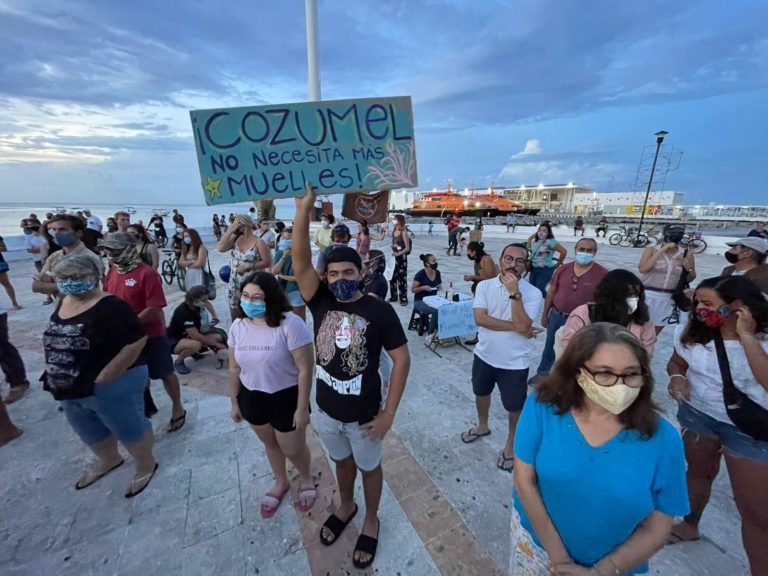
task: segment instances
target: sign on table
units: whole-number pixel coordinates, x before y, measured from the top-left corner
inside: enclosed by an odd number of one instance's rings
[[[466,335],[477,331],[477,327],[474,320],[473,303],[470,299],[458,302],[452,302],[443,306],[439,307],[438,324],[438,335],[440,339],[444,339]]]
[[[302,195],[305,181],[312,184],[318,194],[345,193],[411,187],[418,185],[411,97],[382,98],[311,102],[266,106],[190,111],[202,184],[207,205]]]

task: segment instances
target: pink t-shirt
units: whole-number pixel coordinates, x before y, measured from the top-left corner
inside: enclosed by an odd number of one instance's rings
[[[304,321],[289,311],[280,326],[272,328],[266,325],[255,325],[247,319],[236,319],[230,327],[228,345],[234,349],[235,359],[241,370],[240,379],[244,387],[250,390],[268,393],[274,393],[298,385],[298,369],[294,362],[291,351],[313,342],[313,334]]]
[[[585,304],[575,308],[569,316],[562,330],[560,343],[562,351],[567,347],[572,337],[582,328],[592,323],[589,316],[589,305]],[[654,324],[650,321],[640,325],[631,322],[628,328],[630,332],[636,336],[646,349],[649,355],[653,355],[656,341],[656,333]]]

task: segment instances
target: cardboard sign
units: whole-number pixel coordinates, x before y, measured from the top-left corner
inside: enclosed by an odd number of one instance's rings
[[[478,330],[474,320],[473,301],[469,299],[458,302],[451,302],[445,305],[439,307],[438,324],[438,335],[440,339],[462,336],[472,333],[473,334]]]
[[[325,101],[266,106],[190,111],[203,190],[208,205],[303,195],[305,181],[312,184],[317,194],[331,194],[414,187],[418,185],[411,97]]]
[[[342,210],[342,217],[358,222],[365,220],[368,224],[375,224],[387,222],[389,198],[389,191],[385,190],[374,194],[362,193],[353,193],[345,195]]]

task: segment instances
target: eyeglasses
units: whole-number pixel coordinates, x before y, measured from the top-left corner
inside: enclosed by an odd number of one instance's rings
[[[517,258],[510,256],[506,256],[502,257],[502,261],[506,264],[525,264],[527,263],[527,259],[523,258]]]
[[[621,379],[622,383],[629,387],[636,388],[642,387],[645,382],[646,376],[642,373],[616,374],[607,371],[593,372],[585,366],[583,368],[594,380],[599,386],[610,387],[616,384]]]

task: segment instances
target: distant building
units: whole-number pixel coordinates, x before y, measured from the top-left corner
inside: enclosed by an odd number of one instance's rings
[[[602,193],[593,191],[589,193],[576,194],[573,212],[577,214],[598,214],[628,216],[640,216],[644,202],[645,193],[629,192],[618,192]],[[682,215],[683,193],[672,191],[656,191],[649,194],[646,210],[646,215],[661,215],[678,216]],[[681,214],[676,214],[675,211],[681,211]]]

